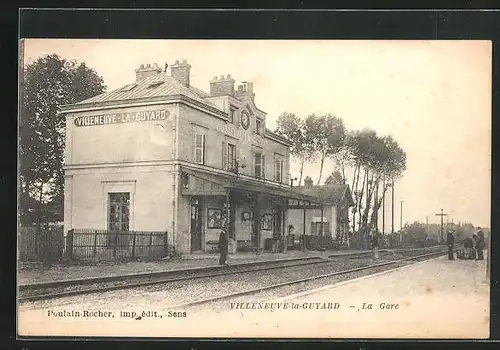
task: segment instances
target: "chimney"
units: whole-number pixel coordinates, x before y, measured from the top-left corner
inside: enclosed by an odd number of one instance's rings
[[[141,64],[139,68],[135,70],[136,74],[136,82],[140,82],[142,80],[158,75],[162,72],[161,68],[158,67],[156,63],[152,64],[154,65],[148,64],[146,66],[143,64]]]
[[[177,59],[174,64],[171,67],[171,76],[183,85],[187,87],[191,86],[190,85],[190,71],[191,67],[187,62],[184,58],[180,63]]]
[[[304,180],[304,184],[306,188],[311,188],[313,185],[313,181],[308,175]]]
[[[251,82],[243,82],[243,84],[238,86],[237,92],[237,96],[240,97],[242,97],[249,96],[253,102],[255,95],[253,91],[253,83]]]
[[[230,76],[232,75],[226,75],[228,76],[221,75],[219,78],[215,77],[210,81],[210,95],[215,96],[234,95],[234,88],[235,80]]]

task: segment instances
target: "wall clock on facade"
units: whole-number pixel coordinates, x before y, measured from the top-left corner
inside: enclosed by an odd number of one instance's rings
[[[249,115],[245,112],[242,112],[241,115],[241,125],[245,130],[248,129],[250,121]]]

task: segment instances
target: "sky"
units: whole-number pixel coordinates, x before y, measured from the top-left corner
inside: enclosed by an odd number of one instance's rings
[[[395,230],[399,229],[403,200],[403,223],[416,221],[438,223],[440,219],[436,215],[442,208],[452,222],[467,221],[476,225],[488,227],[490,222],[491,142],[491,81],[492,47],[490,41],[379,41],[219,40],[132,40],[26,39],[25,44],[25,63],[29,63],[43,55],[55,53],[64,58],[84,62],[102,76],[109,91],[135,81],[135,69],[142,64],[156,63],[163,68],[165,63],[172,64],[177,60],[186,59],[191,66],[191,85],[209,92],[209,80],[216,76],[231,74],[237,85],[244,81],[253,82],[256,106],[267,113],[266,126],[274,131],[278,116],[287,110],[305,118],[311,114],[331,114],[343,119],[349,130],[371,128],[381,135],[392,135],[407,154],[407,169],[403,177],[395,185]],[[319,175],[319,164],[306,165],[306,174],[316,181]],[[324,165],[323,180],[335,167],[331,160]],[[386,226],[390,226],[390,195],[386,204]],[[292,177],[299,175],[299,164],[294,162],[291,167]]]

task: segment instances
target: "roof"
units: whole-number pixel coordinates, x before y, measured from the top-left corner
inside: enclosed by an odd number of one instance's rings
[[[175,79],[164,73],[158,75],[146,78],[136,83],[129,84],[116,89],[90,98],[74,104],[73,106],[78,106],[111,102],[116,102],[148,98],[159,97],[166,97],[170,96],[183,95],[191,99],[213,108],[220,110],[216,105],[204,99],[208,94],[201,90],[192,86],[188,87],[184,86]]]
[[[267,135],[275,138],[281,142],[289,146],[291,146],[293,145],[293,141],[291,141],[284,137],[278,134],[267,128],[266,127],[265,132]]]
[[[346,198],[350,206],[354,204],[353,202],[349,185],[343,184],[333,184],[329,185],[321,185],[308,187],[304,186],[298,186],[294,187],[295,190],[300,192],[306,195],[318,198],[322,203],[336,204],[340,203],[344,198]]]
[[[311,201],[314,202],[316,198],[314,197],[296,190],[295,188],[291,189],[287,189],[273,186],[264,182],[257,183],[249,181],[242,179],[232,181],[224,187],[235,190],[247,192],[251,192],[260,193],[282,197],[292,199]]]
[[[310,201],[314,202],[316,198],[302,193],[294,188],[287,187],[285,188],[272,183],[268,183],[260,179],[250,179],[240,178],[235,174],[230,173],[224,174],[214,174],[207,170],[194,168],[188,165],[182,165],[180,170],[183,172],[198,177],[198,176],[209,181],[217,184],[223,188],[237,191],[258,193],[285,198]],[[200,192],[206,191],[205,189],[201,189]],[[209,193],[212,190],[208,190]]]

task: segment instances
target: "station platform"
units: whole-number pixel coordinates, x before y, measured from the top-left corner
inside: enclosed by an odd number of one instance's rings
[[[123,262],[119,263],[105,262],[92,264],[76,265],[65,265],[57,264],[49,266],[21,266],[18,270],[18,284],[26,284],[75,279],[124,275],[142,273],[168,271],[173,271],[215,266],[218,264],[219,254],[199,253],[186,255],[181,258],[149,262]],[[370,251],[364,250],[315,251],[303,251],[291,250],[285,253],[268,253],[264,252],[258,255],[254,252],[250,253],[245,252],[228,255],[228,261],[231,265],[270,261],[278,261],[292,259],[301,259],[311,257],[317,257],[340,256],[348,254],[355,254]]]
[[[258,309],[248,309],[252,302],[241,309],[221,313],[205,311],[198,315],[205,325],[211,325],[211,319],[225,325],[223,330],[207,326],[199,336],[207,335],[226,337],[302,338],[405,339],[411,338],[434,339],[483,339],[489,337],[489,307],[490,303],[489,282],[486,276],[486,260],[480,261],[448,260],[444,256],[393,270],[271,300],[266,301],[273,309],[266,310]]]

